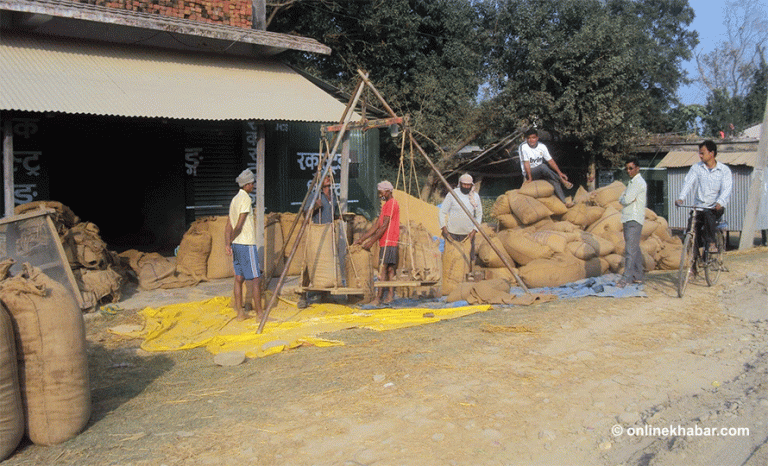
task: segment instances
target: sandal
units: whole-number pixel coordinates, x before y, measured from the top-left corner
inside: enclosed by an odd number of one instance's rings
[[[628,284],[626,280],[622,278],[622,279],[617,282],[616,285],[617,288],[625,288],[627,285]]]

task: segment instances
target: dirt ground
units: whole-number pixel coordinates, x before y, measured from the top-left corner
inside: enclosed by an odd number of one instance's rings
[[[563,300],[527,307],[497,307],[490,311],[429,325],[382,332],[354,329],[325,336],[346,342],[345,346],[323,348],[303,347],[230,367],[218,367],[205,349],[151,354],[139,349],[139,341],[122,339],[106,331],[112,326],[140,323],[136,311],[144,306],[197,300],[229,292],[229,281],[217,281],[191,289],[135,293],[119,303],[121,309],[89,315],[86,321],[90,352],[93,416],[85,432],[62,445],[45,448],[25,443],[4,465],[467,465],[565,464],[582,465],[768,465],[768,249],[762,247],[745,253],[729,252],[725,258],[729,270],[714,288],[700,280],[691,284],[684,299],[677,299],[673,272],[652,272],[645,286],[648,298],[586,298]]]

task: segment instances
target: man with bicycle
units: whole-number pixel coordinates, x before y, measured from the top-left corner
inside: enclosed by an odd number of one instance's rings
[[[705,140],[699,146],[699,156],[701,161],[691,167],[684,180],[683,186],[675,203],[678,206],[682,205],[688,193],[696,183],[694,206],[704,209],[696,212],[697,223],[702,225],[702,243],[709,248],[710,252],[716,252],[716,243],[715,243],[717,224],[723,214],[730,197],[732,189],[732,175],[728,166],[716,160],[717,146],[712,140]]]

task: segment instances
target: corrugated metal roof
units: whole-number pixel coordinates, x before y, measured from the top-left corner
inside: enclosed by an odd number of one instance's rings
[[[210,120],[273,120],[327,122],[337,121],[344,112],[345,106],[284,64],[233,57],[203,55],[92,43],[56,41],[29,37],[17,37],[4,34],[0,42],[0,110],[77,113],[134,117],[159,117]]]
[[[684,167],[691,166],[700,161],[698,152],[688,151],[671,151],[660,161],[657,167],[661,168]],[[716,159],[720,162],[729,165],[744,165],[754,167],[757,160],[757,152],[718,152]]]

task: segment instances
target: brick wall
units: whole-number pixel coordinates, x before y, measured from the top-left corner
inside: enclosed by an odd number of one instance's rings
[[[201,22],[222,24],[236,27],[251,28],[252,22],[252,7],[251,0],[200,0],[196,1],[174,0],[75,0],[81,3],[135,11],[139,12],[187,19]]]

